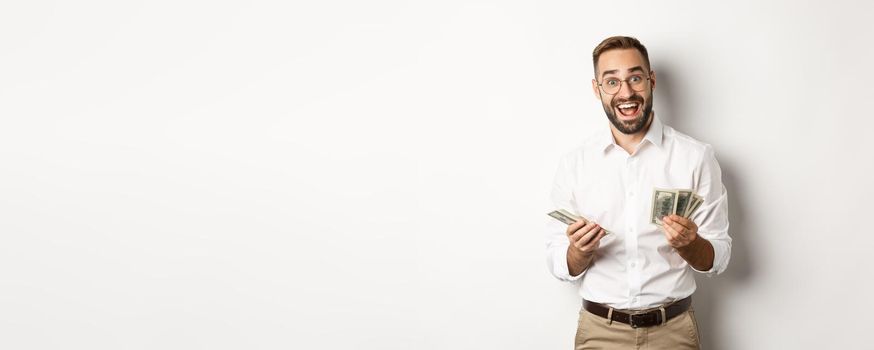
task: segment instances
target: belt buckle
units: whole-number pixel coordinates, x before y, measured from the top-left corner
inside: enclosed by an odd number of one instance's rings
[[[648,313],[643,313],[629,314],[629,325],[633,328],[645,327],[644,322],[645,322],[654,317],[654,314],[647,312]]]

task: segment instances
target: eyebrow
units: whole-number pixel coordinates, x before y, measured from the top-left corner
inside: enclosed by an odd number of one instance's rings
[[[644,72],[644,69],[640,66],[636,66],[627,70],[627,72]],[[608,74],[614,74],[618,73],[618,70],[607,70],[602,73],[602,78]]]

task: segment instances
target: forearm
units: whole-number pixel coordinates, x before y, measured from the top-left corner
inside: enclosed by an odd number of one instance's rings
[[[698,236],[691,242],[685,246],[677,249],[680,256],[695,269],[699,271],[709,271],[713,266],[715,253],[712,244],[706,239]]]
[[[574,249],[572,245],[568,247],[567,254],[567,262],[569,274],[574,277],[579,275],[587,269],[590,265],[593,259],[593,254],[585,255]]]

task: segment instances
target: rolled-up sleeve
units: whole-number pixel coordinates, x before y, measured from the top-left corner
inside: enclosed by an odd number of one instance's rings
[[[576,276],[570,275],[567,263],[567,250],[569,246],[569,241],[566,235],[567,225],[550,217],[547,217],[546,232],[546,244],[547,264],[550,271],[556,278],[563,281],[572,282],[580,279],[586,271]],[[569,163],[569,157],[565,156],[561,161],[555,175],[551,195],[551,203],[549,211],[563,209],[574,212],[572,191],[573,187],[573,169]]]
[[[698,235],[710,242],[714,250],[714,259],[712,269],[705,271],[694,270],[705,274],[709,277],[721,273],[727,268],[731,253],[731,238],[729,234],[728,205],[727,191],[722,181],[721,169],[716,159],[713,149],[710,145],[706,145],[700,164],[696,171],[697,179],[696,193],[704,198],[704,202],[692,216],[692,220],[699,226]]]

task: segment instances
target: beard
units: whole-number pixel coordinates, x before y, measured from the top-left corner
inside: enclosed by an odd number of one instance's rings
[[[602,103],[604,110],[609,120],[616,129],[624,134],[634,134],[640,132],[645,128],[652,113],[652,100],[651,98],[644,103],[644,99],[640,95],[634,94],[630,98],[622,100],[614,100],[610,106]],[[626,102],[637,102],[643,105],[643,109],[639,116],[629,121],[620,121],[616,115],[616,106]]]

